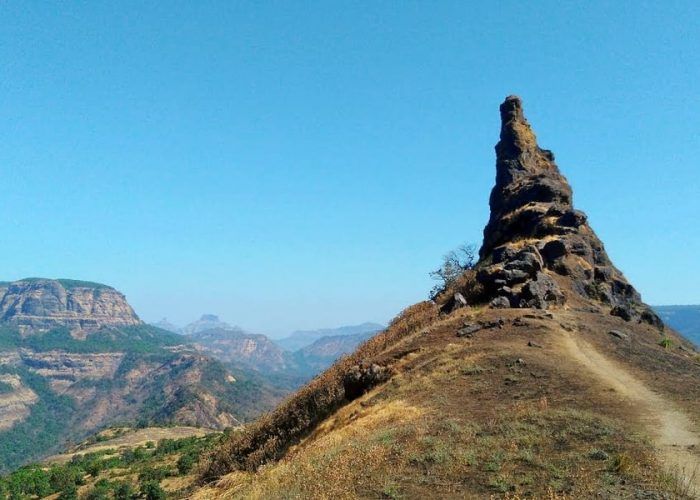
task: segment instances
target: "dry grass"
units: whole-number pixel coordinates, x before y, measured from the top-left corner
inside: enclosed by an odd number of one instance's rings
[[[399,374],[389,383],[346,406],[324,422],[313,435],[294,448],[281,461],[263,466],[256,472],[240,471],[225,476],[216,487],[198,491],[198,498],[250,498],[255,499],[306,498],[321,499],[382,498],[562,498],[615,497],[621,484],[646,484],[653,458],[646,442],[608,419],[583,410],[552,407],[545,396],[533,401],[508,404],[497,410],[480,414],[470,409],[469,399],[473,390],[492,391],[500,382],[500,376],[487,359],[470,359],[458,343],[441,348],[441,354],[428,359],[414,358],[416,370]],[[462,398],[446,397],[440,389],[449,384]],[[592,452],[603,450],[605,459],[591,459]]]
[[[355,366],[372,362],[387,363],[388,360],[380,360],[379,356],[386,348],[435,321],[438,315],[437,308],[432,302],[422,302],[406,309],[393,320],[387,329],[364,343],[350,356],[343,358],[277,407],[274,411],[263,416],[243,431],[234,435],[208,458],[202,465],[201,476],[204,481],[209,481],[234,470],[251,471],[270,461],[279,459],[289,447],[295,444],[314,430],[316,426],[348,401],[343,383],[345,375]]]
[[[424,303],[401,314],[384,333],[361,347],[357,354],[343,360],[249,430],[244,439],[233,439],[209,459],[225,463],[217,469],[210,466],[204,477],[225,477],[196,493],[199,498],[561,498],[624,498],[650,494],[689,496],[680,477],[662,472],[653,447],[643,435],[644,427],[634,408],[579,367],[560,346],[561,324],[599,347],[606,356],[623,356],[631,373],[643,369],[664,379],[650,384],[665,393],[694,394],[698,389],[685,383],[682,388],[673,386],[680,380],[696,381],[697,366],[690,356],[656,346],[659,333],[644,325],[636,326],[631,342],[616,342],[606,333],[612,328],[621,328],[619,318],[579,312],[556,311],[554,319],[531,311],[464,308],[444,317],[438,315],[436,306]],[[352,402],[343,397],[342,378],[348,369],[364,360],[391,366],[392,378]],[[491,320],[505,318],[505,328],[479,331],[471,338],[457,338],[455,332],[464,321]],[[325,416],[312,421],[313,404],[320,404]],[[528,341],[536,341],[540,348],[528,348]],[[690,410],[696,403],[687,401],[682,405]],[[323,399],[331,388],[334,398]],[[677,360],[683,355],[687,366]]]
[[[483,286],[476,280],[476,271],[471,269],[466,271],[460,276],[444,290],[435,297],[436,304],[441,307],[449,301],[458,292],[462,294],[470,305],[484,303],[485,299]]]

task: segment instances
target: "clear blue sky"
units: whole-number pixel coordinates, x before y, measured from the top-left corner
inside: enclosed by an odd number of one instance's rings
[[[0,3],[0,171],[1,278],[64,277],[104,282],[121,289],[144,319],[184,323],[208,311],[255,331],[279,334],[295,329],[389,319],[402,308],[425,297],[432,284],[428,276],[444,252],[465,241],[479,243],[488,214],[487,199],[494,180],[494,146],[499,135],[498,105],[507,94],[519,93],[542,146],[555,151],[559,165],[573,185],[577,207],[586,211],[614,260],[651,303],[700,303],[700,175],[700,2],[496,2],[341,2],[30,2],[10,1]]]

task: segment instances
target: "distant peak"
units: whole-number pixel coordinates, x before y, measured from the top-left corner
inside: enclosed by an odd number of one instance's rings
[[[212,314],[203,314],[200,319],[200,320],[205,321],[219,321],[219,319],[218,315]]]

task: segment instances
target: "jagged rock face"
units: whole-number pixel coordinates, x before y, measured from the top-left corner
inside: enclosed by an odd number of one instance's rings
[[[91,331],[106,326],[140,325],[141,321],[127,302],[123,294],[108,286],[75,282],[67,280],[28,279],[14,282],[7,285],[4,290],[0,290],[0,322],[16,326],[24,332],[45,331],[62,326],[67,327],[74,331]]]
[[[521,100],[515,96],[509,96],[500,107],[502,125],[500,139],[496,147],[496,183],[490,195],[491,216],[484,232],[484,242],[480,252],[477,277],[493,307],[526,307],[545,308],[566,303],[568,290],[561,289],[559,277],[568,278],[570,290],[588,299],[592,299],[608,306],[611,312],[629,320],[636,319],[663,326],[657,316],[642,302],[639,294],[609,259],[602,243],[587,223],[587,216],[573,207],[571,187],[556,165],[553,153],[538,147],[535,135],[524,116]]]

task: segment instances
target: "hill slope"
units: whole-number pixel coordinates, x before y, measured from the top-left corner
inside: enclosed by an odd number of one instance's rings
[[[287,337],[281,339],[277,339],[276,343],[286,350],[294,352],[298,351],[324,337],[353,335],[364,334],[372,334],[381,330],[385,327],[376,323],[367,322],[357,325],[344,326],[336,328],[326,328],[314,330],[299,330],[294,332]]]
[[[0,473],[64,448],[67,444],[115,423],[166,424],[172,423],[222,429],[252,418],[273,405],[281,395],[269,391],[265,385],[242,370],[232,374],[218,362],[185,344],[181,336],[142,323],[120,293],[110,287],[66,280],[31,279],[4,285],[4,295],[0,301],[3,313],[0,330]]]
[[[582,212],[573,209],[571,188],[555,164],[553,153],[539,148],[517,98],[509,97],[501,106],[501,139],[497,146],[497,179],[490,198],[491,212],[477,266],[450,280],[434,302],[419,303],[400,314],[386,330],[362,344],[353,355],[342,359],[276,409],[221,445],[202,466],[201,479],[210,484],[198,491],[198,498],[338,497],[483,498],[492,495],[583,498],[639,498],[690,497],[699,486],[700,442],[700,359],[688,341],[666,327],[612,263]]]

